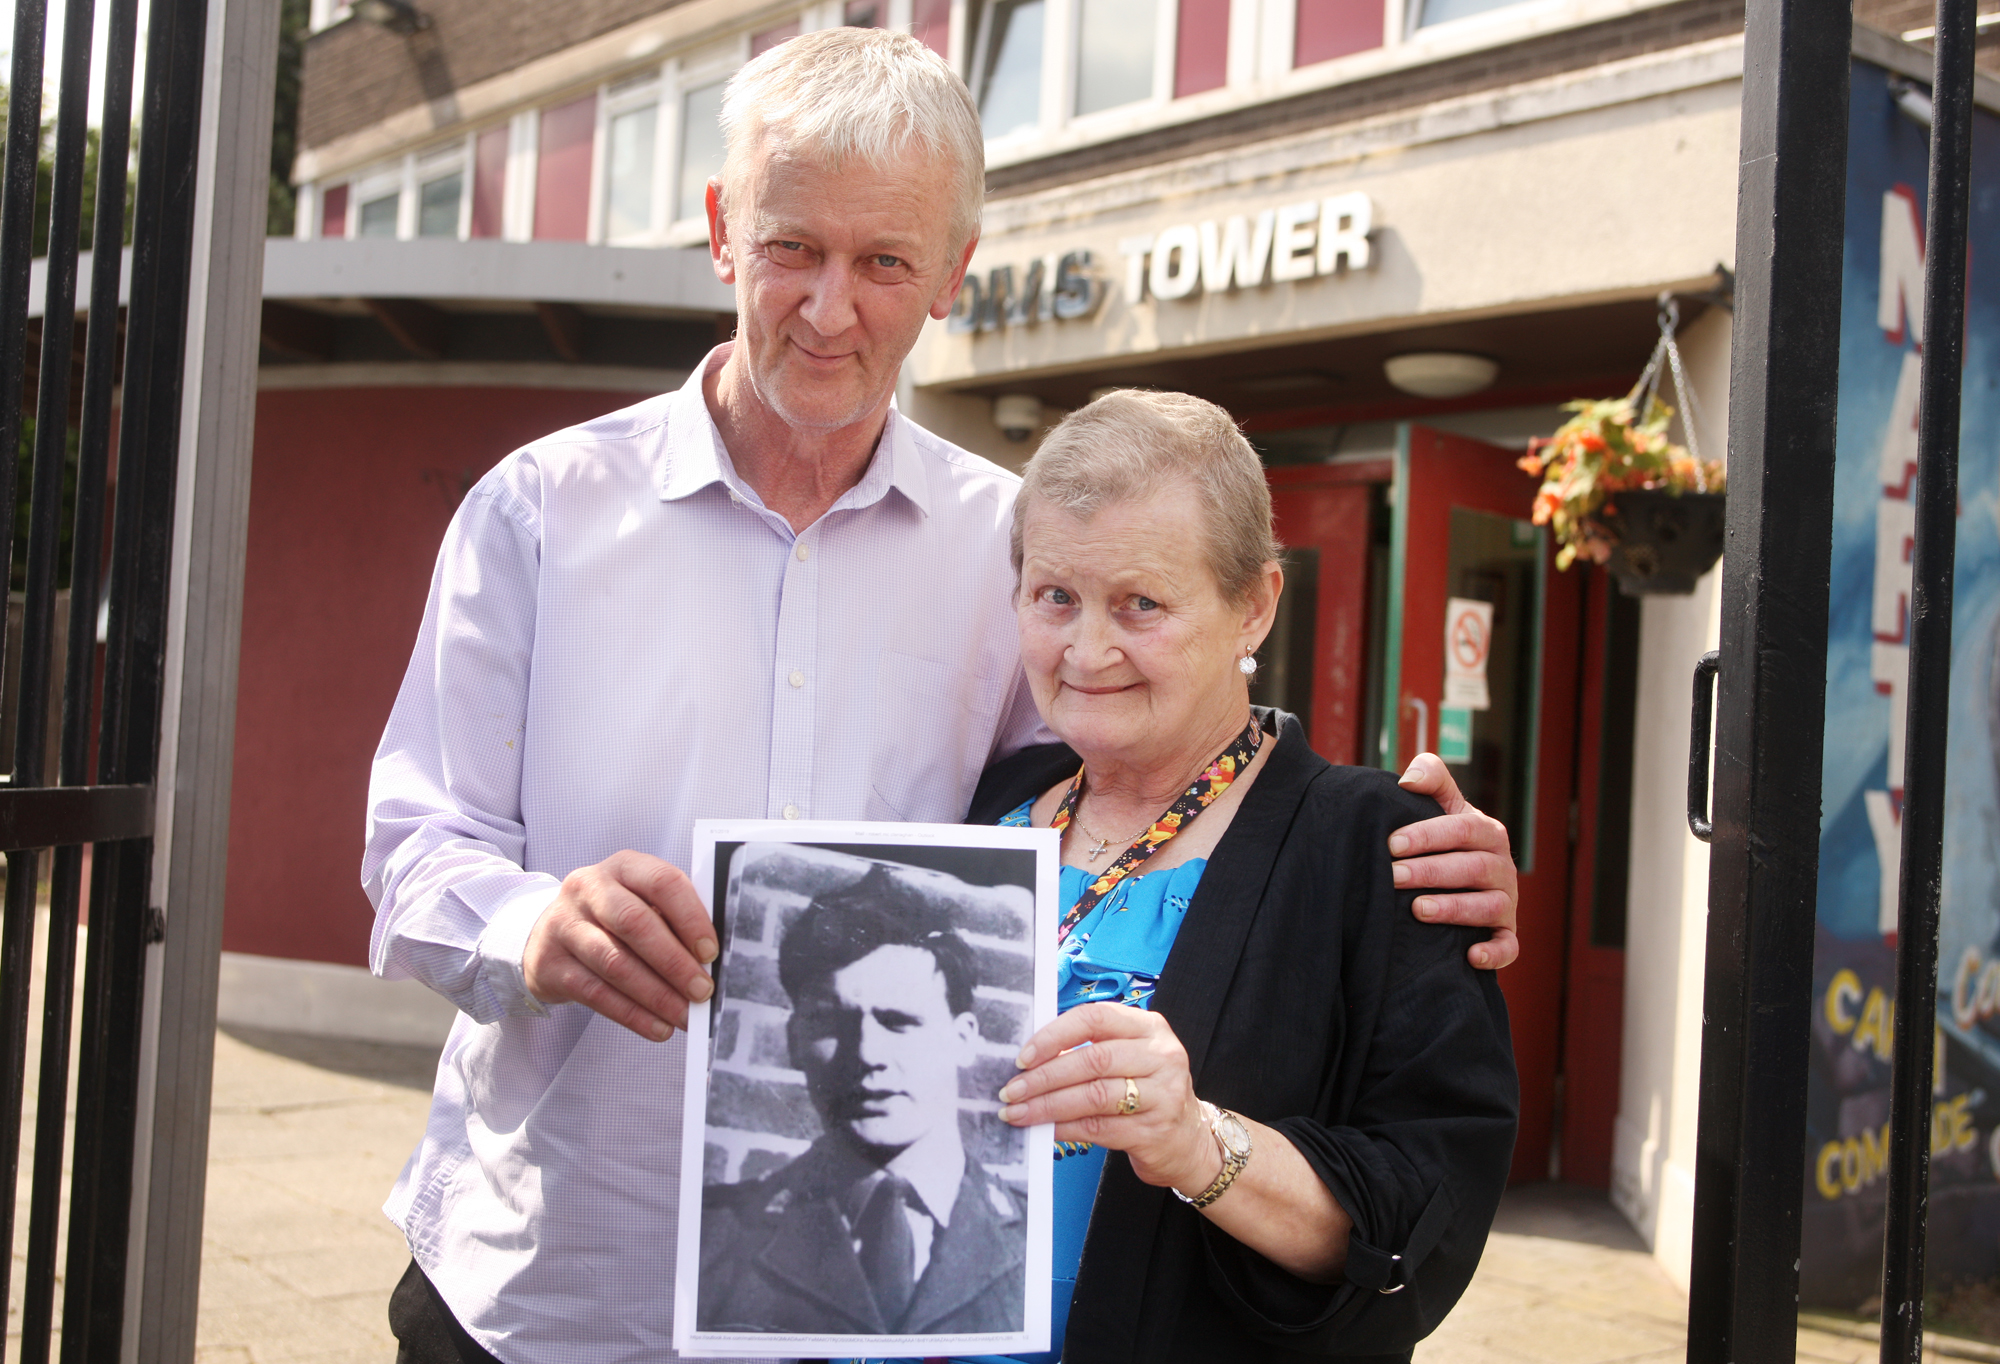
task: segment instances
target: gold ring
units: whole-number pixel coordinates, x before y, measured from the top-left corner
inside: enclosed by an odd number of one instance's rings
[[[1139,1092],[1135,1078],[1125,1077],[1125,1093],[1115,1112],[1121,1116],[1129,1116],[1136,1112],[1139,1106]]]

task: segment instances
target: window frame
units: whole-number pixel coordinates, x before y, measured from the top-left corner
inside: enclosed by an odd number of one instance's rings
[[[706,213],[686,218],[676,218],[685,151],[683,121],[685,98],[691,92],[727,79],[748,60],[751,35],[746,29],[721,42],[704,45],[670,59],[662,70],[662,118],[655,152],[664,151],[666,170],[662,216],[665,224],[658,231],[661,245],[691,248],[708,240]]]
[[[407,214],[409,230],[405,239],[446,240],[464,241],[469,237],[471,184],[474,173],[474,158],[471,153],[471,134],[445,143],[411,153],[407,158]],[[455,229],[449,237],[424,238],[420,232],[422,188],[427,184],[454,173],[461,177]]]
[[[1519,0],[1486,12],[1417,28],[1421,0],[1384,0],[1382,45],[1302,67],[1294,66],[1297,0],[1231,0],[1227,83],[1218,88],[1178,98],[1172,97],[1172,47],[1166,46],[1178,28],[1178,0],[1161,0],[1168,10],[1160,29],[1155,66],[1156,97],[1081,116],[1073,116],[1075,59],[1081,20],[1077,0],[1044,0],[1050,7],[1045,27],[1041,124],[986,141],[989,171],[1107,141],[1253,107],[1361,79],[1395,73],[1549,33],[1559,32],[1655,9],[1674,0]],[[955,65],[971,85],[989,0],[954,0],[953,46],[964,55]]]
[[[601,86],[599,93],[597,146],[594,155],[594,209],[589,240],[595,244],[638,247],[660,245],[664,238],[663,223],[673,207],[667,197],[664,171],[670,160],[663,142],[665,93],[670,85],[664,65],[626,74]],[[653,107],[653,162],[646,227],[637,233],[615,238],[611,233],[610,129],[615,119],[642,110],[649,105]]]
[[[361,228],[364,206],[382,200],[392,193],[397,196],[396,230],[386,239],[404,240],[404,217],[411,209],[409,175],[411,157],[405,156],[390,163],[378,164],[350,177],[347,222],[347,237],[358,240],[364,237]]]

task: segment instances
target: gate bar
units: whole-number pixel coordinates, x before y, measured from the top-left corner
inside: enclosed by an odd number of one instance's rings
[[[1937,0],[1933,76],[1915,517],[1899,885],[1896,1000],[1880,1346],[1881,1364],[1921,1364],[1927,1197],[1931,1148],[1931,1096],[1935,1050],[1942,850],[1948,745],[1954,573],[1968,232],[1976,0]]]
[[[1730,416],[1729,488],[1721,635],[1688,1346],[1689,1364],[1790,1364],[1794,1360],[1824,715],[1851,34],[1850,5],[1822,0],[1750,0],[1746,14]]]

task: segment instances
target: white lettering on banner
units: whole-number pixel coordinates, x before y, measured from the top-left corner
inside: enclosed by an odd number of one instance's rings
[[[1906,330],[1916,349],[1904,352],[1878,466],[1880,492],[1871,612],[1871,675],[1876,691],[1888,698],[1885,789],[1864,790],[1864,801],[1881,866],[1877,928],[1886,935],[1896,930],[1899,892],[1900,836],[1907,716],[1908,640],[1914,536],[1914,503],[1923,334],[1923,235],[1914,194],[1907,186],[1897,185],[1882,196],[1878,321],[1888,344],[1902,346]]]
[[[1907,316],[1911,341],[1920,349],[1923,344],[1923,271],[1924,245],[1915,196],[1909,186],[1897,185],[1884,194],[1880,251],[1881,259],[1881,288],[1878,299],[1878,322],[1892,344],[1901,343]]]
[[[1877,851],[1880,868],[1878,912],[1878,931],[1884,934],[1895,931],[1899,889],[1900,855],[1900,810],[1893,804],[1890,792],[1879,790],[1864,791],[1864,802]]]
[[[1906,638],[1908,604],[1912,586],[1911,554],[1913,549],[1915,508],[1911,502],[1884,495],[1878,503],[1877,549],[1874,576],[1872,627],[1877,641],[1900,641]]]

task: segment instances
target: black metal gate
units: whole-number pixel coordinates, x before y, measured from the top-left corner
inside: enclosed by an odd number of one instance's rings
[[[93,0],[66,0],[56,105],[38,368],[30,382],[28,334],[48,0],[17,0],[0,221],[0,555],[22,602],[19,656],[5,660],[15,716],[13,771],[0,786],[0,848],[6,851],[5,919],[0,919],[0,1168],[0,1246],[11,1244],[17,1216],[28,1221],[21,1360],[48,1360],[53,1346],[57,1279],[62,1280],[61,1358],[116,1360],[125,1328],[146,946],[161,930],[150,892],[170,546],[172,541],[207,12],[207,0],[153,0],[137,118],[133,106],[138,0],[110,0],[87,311],[80,337],[77,319]],[[65,1131],[79,903],[88,879],[89,911],[73,1133]],[[31,1189],[25,1210],[15,1207],[25,1077],[30,1063],[38,1067]],[[47,913],[39,1058],[28,1057],[30,988],[38,914]],[[119,327],[130,141],[139,128],[127,315]],[[58,579],[66,568],[69,587],[65,656],[55,657]],[[32,459],[23,478],[18,470],[32,391]],[[62,692],[58,733],[47,733],[57,668]],[[73,1139],[72,1175],[64,1179],[64,1145]],[[82,355],[80,392],[71,380],[76,355]],[[12,1267],[0,1254],[0,1293]],[[67,1202],[67,1246],[57,1234]]]
[[[1850,6],[1821,0],[1750,0],[1746,23],[1729,500],[1715,744],[1713,832],[1688,1360],[1702,1364],[1773,1364],[1795,1358],[1811,977],[1818,863],[1851,28]],[[1919,1362],[1937,959],[1976,13],[1975,0],[1937,0],[1915,543],[1898,939],[1898,982],[1880,1359]],[[1697,808],[1706,794],[1691,776],[1690,817],[1699,838],[1710,836]],[[1697,770],[1709,745],[1697,671]]]

